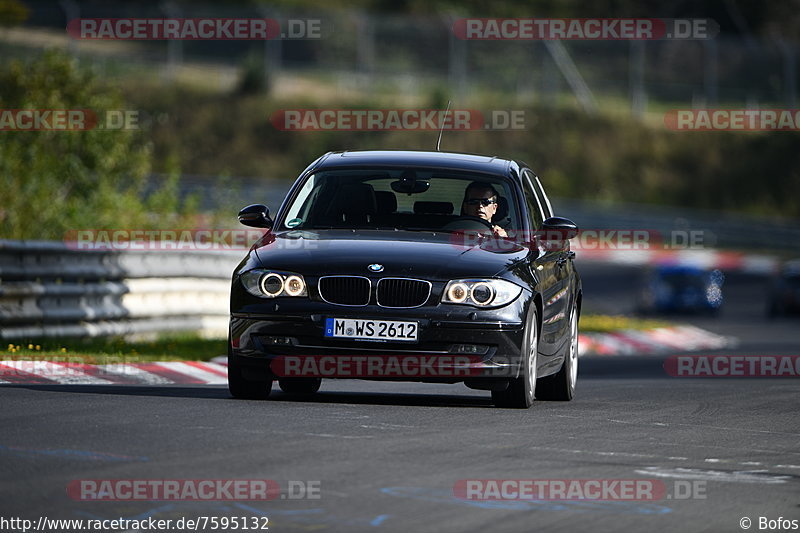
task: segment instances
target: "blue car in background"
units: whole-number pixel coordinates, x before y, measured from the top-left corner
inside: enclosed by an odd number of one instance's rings
[[[638,298],[638,310],[643,313],[701,313],[718,314],[723,302],[722,286],[724,281],[724,276],[720,270],[710,270],[695,266],[679,265],[661,265],[646,273]]]

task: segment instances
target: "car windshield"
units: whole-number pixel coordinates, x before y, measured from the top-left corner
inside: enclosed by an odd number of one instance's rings
[[[432,169],[390,169],[368,170],[362,169],[321,171],[308,176],[283,217],[282,227],[288,229],[394,229],[418,231],[455,231],[450,225],[466,216],[463,204],[467,188],[475,182],[481,182],[481,186],[472,185],[470,198],[495,199],[495,204],[483,205],[483,210],[493,225],[508,229],[520,227],[515,190],[507,179],[497,176]],[[497,194],[493,198],[492,187]]]

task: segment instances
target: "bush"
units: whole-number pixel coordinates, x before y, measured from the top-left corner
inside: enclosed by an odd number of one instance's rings
[[[164,216],[170,216],[175,224],[185,224],[192,206],[178,203],[175,177],[145,193],[146,180],[151,168],[151,147],[140,130],[105,130],[96,128],[82,131],[4,131],[0,151],[0,188],[3,192],[3,201],[0,207],[0,236],[12,239],[62,239],[66,231],[90,228],[134,228],[148,229],[164,225]],[[30,62],[14,61],[0,65],[0,109],[91,109],[101,120],[109,110],[125,110],[126,105],[118,91],[103,86],[90,71],[80,68],[72,58],[60,52],[48,52]]]
[[[242,65],[240,77],[236,93],[243,95],[256,94],[265,93],[269,88],[269,81],[265,69],[263,54],[251,53],[245,59]]]

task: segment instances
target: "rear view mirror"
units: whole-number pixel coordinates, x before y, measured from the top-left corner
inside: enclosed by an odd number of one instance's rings
[[[399,180],[392,182],[391,185],[392,190],[398,193],[411,194],[418,194],[427,191],[431,184],[427,181],[421,180],[417,180],[416,175],[413,171],[406,171]]]
[[[238,214],[238,219],[241,224],[248,226],[260,228],[270,228],[273,226],[273,222],[269,215],[269,210],[264,204],[255,204],[244,207]]]

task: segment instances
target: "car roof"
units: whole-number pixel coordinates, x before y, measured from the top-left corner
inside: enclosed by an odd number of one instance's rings
[[[322,157],[314,166],[313,170],[331,169],[364,166],[414,166],[483,172],[497,175],[512,176],[511,169],[515,170],[514,174],[518,175],[521,164],[513,160],[491,156],[451,152],[372,150],[368,151],[351,151],[331,152]]]

